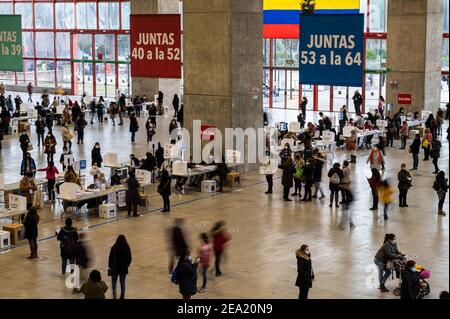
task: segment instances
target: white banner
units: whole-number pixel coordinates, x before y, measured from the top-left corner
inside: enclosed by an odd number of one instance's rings
[[[9,208],[13,210],[22,211],[26,211],[27,207],[27,201],[26,197],[14,194],[9,194]]]

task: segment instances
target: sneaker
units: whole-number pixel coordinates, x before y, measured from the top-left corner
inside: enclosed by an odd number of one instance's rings
[[[381,292],[389,292],[389,290],[384,286],[380,286],[379,288]]]
[[[297,196],[298,194],[297,193],[293,193],[293,194],[290,195],[292,196]]]
[[[337,204],[334,206],[337,208],[341,207]]]
[[[438,215],[446,216],[446,213],[444,211],[440,211],[439,213],[438,211]]]
[[[200,288],[199,287],[198,292],[201,293],[207,292],[207,289],[205,288]]]

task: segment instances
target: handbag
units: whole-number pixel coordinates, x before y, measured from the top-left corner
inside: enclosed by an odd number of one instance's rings
[[[429,147],[429,143],[428,139],[424,139],[422,143],[422,147],[424,148],[428,148]]]
[[[408,149],[409,153],[412,153],[412,148],[413,147],[409,146],[409,151]]]
[[[32,151],[33,149],[33,144],[32,146],[31,142],[29,142],[27,147],[27,151]]]

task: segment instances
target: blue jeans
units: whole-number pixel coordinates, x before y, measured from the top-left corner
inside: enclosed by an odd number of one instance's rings
[[[135,136],[136,132],[131,132],[131,141],[134,142],[135,142]]]
[[[126,286],[125,287],[126,274],[115,274],[113,275],[112,276],[112,289],[113,293],[116,293],[116,289],[117,283],[118,278],[120,278],[121,294],[121,298],[123,298],[125,294],[125,290]]]
[[[74,272],[74,268],[75,258],[65,258],[61,257],[62,263],[62,273],[64,274],[66,273],[67,263],[68,259],[70,261],[71,271],[72,274]]]
[[[374,262],[378,268],[379,279],[380,285],[382,285],[384,286],[391,273],[391,270],[386,268],[386,265],[376,260],[374,260]]]
[[[413,168],[416,169],[418,168],[419,158],[418,159],[419,154],[413,154]]]

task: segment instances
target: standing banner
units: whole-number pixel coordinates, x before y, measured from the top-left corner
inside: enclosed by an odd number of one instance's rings
[[[145,14],[141,15],[130,15],[130,38],[131,60],[131,77],[137,77],[160,78],[181,78],[181,16],[178,14]]]
[[[300,84],[321,85],[348,86],[361,87],[363,84],[363,77],[364,65],[363,61],[364,45],[363,37],[364,27],[364,14],[334,14],[324,15],[313,14],[309,15],[301,15],[302,25],[300,40]]]
[[[21,19],[21,15],[0,15],[0,71],[23,71],[22,54],[22,36]]]

